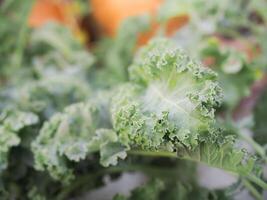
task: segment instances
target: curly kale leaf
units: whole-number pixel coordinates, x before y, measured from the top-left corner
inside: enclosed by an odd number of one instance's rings
[[[182,146],[177,150],[178,154],[178,157],[204,163],[210,166],[222,169],[228,171],[233,172],[242,176],[246,176],[250,174],[254,170],[255,164],[255,158],[251,156],[244,150],[238,149],[234,147],[235,139],[231,136],[226,136],[223,138],[217,138],[213,139],[211,138],[207,140],[200,143],[196,149],[190,151]]]
[[[36,49],[35,54],[29,56],[31,69],[33,76],[25,81],[25,76],[16,86],[17,91],[15,97],[17,99],[17,103],[24,109],[30,110],[42,115],[43,118],[48,118],[57,111],[62,111],[64,107],[70,104],[85,100],[91,92],[86,77],[88,71],[94,60],[92,56],[73,36],[67,28],[57,24],[48,24],[38,29],[34,30],[30,37],[32,48]]]
[[[116,133],[111,130],[105,129],[98,129],[99,121],[99,112],[96,106],[92,103],[77,103],[65,108],[63,112],[54,115],[49,121],[45,123],[41,130],[39,135],[33,143],[32,148],[35,160],[35,166],[37,170],[47,170],[53,178],[67,183],[74,178],[73,171],[70,166],[70,162],[78,162],[85,159],[89,153],[97,152],[100,151],[100,162],[103,166],[116,165],[118,158],[124,159],[126,156],[125,149],[118,141]]]
[[[3,111],[0,115],[0,173],[6,168],[8,164],[7,162],[9,151],[13,146],[17,146],[20,142],[20,138],[18,134],[19,131],[25,127],[28,126],[38,123],[38,117],[32,113],[24,112],[18,110],[8,109]]]
[[[30,81],[22,86],[19,90],[18,95],[18,104],[25,109],[30,110],[37,113],[42,114],[43,117],[48,118],[56,112],[61,111],[67,106],[70,104],[86,100],[90,93],[90,89],[88,85],[85,81],[77,79],[73,77],[63,76],[58,75],[58,76],[47,77],[36,81]]]
[[[7,161],[8,153],[11,147],[16,146],[20,143],[20,139],[17,135],[17,134],[11,131],[7,130],[3,127],[1,125],[0,130],[0,145],[1,143],[0,152],[0,172],[2,172],[5,168],[6,170],[7,165]]]
[[[215,82],[216,74],[210,70],[201,66],[192,60],[180,49],[175,46],[171,41],[163,39],[158,39],[153,41],[139,52],[135,58],[133,63],[130,67],[130,76],[132,83],[121,86],[113,100],[112,111],[112,115],[114,127],[122,138],[139,145],[150,148],[156,148],[163,144],[166,139],[179,141],[189,148],[193,148],[198,145],[198,138],[204,136],[212,129],[214,122],[214,108],[220,104],[221,98],[221,90],[216,81]]]
[[[116,165],[118,158],[125,159],[127,150],[131,153],[139,151],[141,155],[160,155],[165,153],[172,156],[205,163],[211,166],[223,169],[246,177],[251,174],[255,164],[255,159],[244,152],[234,147],[234,139],[223,134],[217,126],[214,114],[216,107],[220,104],[222,97],[221,90],[216,80],[216,74],[209,69],[204,67],[192,60],[180,49],[175,46],[170,40],[156,39],[140,50],[130,68],[131,83],[126,83],[115,89],[113,98],[102,104],[109,104],[112,123],[114,131],[109,129],[103,129],[101,108],[96,101],[75,104],[68,107],[61,113],[55,114],[49,121],[45,123],[39,135],[32,145],[37,170],[48,170],[52,177],[63,182],[69,182],[74,176],[72,164],[88,157],[90,153],[99,152],[100,156],[100,162],[103,166]]]
[[[209,69],[203,67],[192,60],[181,50],[174,45],[171,41],[163,39],[158,39],[151,42],[138,53],[130,69],[130,76],[132,83],[121,86],[113,99],[111,107],[112,119],[114,128],[118,133],[121,142],[135,150],[146,151],[141,153],[145,155],[149,150],[155,153],[163,151],[168,152],[177,152],[178,157],[205,163],[214,167],[216,167],[242,175],[249,175],[254,167],[255,159],[234,147],[234,138],[224,136],[221,130],[217,126],[214,114],[215,108],[220,104],[222,97],[221,90],[216,80],[216,74]]]

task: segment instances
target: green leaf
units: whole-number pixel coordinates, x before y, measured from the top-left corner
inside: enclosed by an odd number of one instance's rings
[[[2,126],[0,126],[0,174],[5,168],[6,170],[7,165],[8,165],[7,161],[8,157],[8,153],[11,147],[16,146],[20,143],[20,139],[17,135],[17,134],[13,132],[8,130]]]
[[[20,142],[20,138],[18,134],[19,131],[25,127],[28,126],[38,123],[38,117],[32,113],[28,113],[17,110],[11,109],[5,109],[0,115],[0,173],[6,168],[8,164],[7,161],[10,149],[15,146],[17,146]]]
[[[70,76],[62,76],[58,75],[56,76],[52,76],[44,78],[40,80],[27,82],[19,89],[18,96],[18,104],[25,109],[30,110],[37,113],[42,115],[43,117],[48,118],[56,112],[61,111],[65,108],[64,107],[70,104],[82,101],[88,97],[90,93],[90,89],[87,84],[87,83],[82,80],[77,80]]]
[[[42,77],[51,76],[59,76],[63,74],[67,75],[78,76],[84,78],[86,77],[88,71],[91,67],[95,60],[92,54],[88,51],[85,48],[74,36],[69,29],[63,25],[58,24],[54,23],[48,23],[38,29],[34,29],[32,33],[30,38],[30,42],[31,52],[29,53],[30,61],[36,71],[37,75]]]
[[[125,146],[118,142],[112,142],[114,143],[109,142],[111,143],[107,143],[101,147],[100,152],[101,159],[100,161],[102,165],[106,167],[112,165],[117,165],[119,157],[121,159],[125,159],[127,155]],[[117,141],[117,138],[116,139]]]
[[[111,106],[112,119],[114,127],[125,144],[132,143],[150,149],[158,149],[163,145],[166,149],[170,140],[175,140],[180,142],[189,148],[192,148],[198,145],[198,139],[208,134],[214,126],[214,110],[220,103],[222,95],[219,86],[215,80],[216,74],[192,60],[180,49],[169,40],[163,39],[157,39],[152,41],[145,47],[138,52],[133,63],[130,67],[130,76],[132,83],[126,84],[118,88],[117,93],[113,99]]]
[[[55,114],[49,121],[45,123],[40,132],[40,133],[32,145],[32,150],[34,154],[35,162],[35,168],[42,171],[47,170],[54,179],[63,181],[63,182],[67,183],[74,178],[73,170],[70,166],[70,162],[78,162],[85,159],[89,153],[100,152],[100,162],[103,166],[107,166],[117,164],[117,159],[120,158],[124,159],[126,156],[123,146],[119,145],[116,133],[111,130],[105,129],[98,129],[99,123],[99,111],[93,103],[87,102],[89,103],[79,103],[66,107],[62,113]]]
[[[218,168],[238,174],[242,176],[247,176],[253,172],[255,165],[256,158],[248,155],[248,153],[244,150],[238,149],[234,147],[235,141],[232,136],[226,136],[223,138],[207,139],[199,144],[197,148],[190,150],[182,146],[177,148],[178,157],[185,159],[191,160],[204,163],[212,167]]]
[[[35,48],[36,52],[42,52],[42,51],[46,53],[52,50],[62,54],[67,60],[67,61],[71,61],[74,59],[78,59],[80,58],[76,56],[81,52],[87,53],[82,45],[74,36],[69,28],[68,28],[63,25],[57,24],[59,23],[50,22],[41,27],[37,29],[34,29],[31,35],[30,41],[33,48]],[[88,52],[88,56],[84,63],[79,63],[81,64],[88,63],[88,58],[92,63],[92,57]]]
[[[144,155],[159,156],[164,155],[174,157],[173,154],[177,153],[178,157],[198,162],[202,162],[213,167],[220,168],[232,172],[241,176],[249,176],[253,174],[256,167],[255,158],[249,155],[243,150],[236,148],[233,136],[228,136],[221,131],[216,122],[214,114],[215,108],[220,104],[222,96],[221,91],[215,79],[216,77],[215,73],[192,60],[181,50],[176,47],[170,40],[160,39],[152,41],[145,47],[138,52],[133,64],[131,65],[130,70],[131,83],[119,87],[111,105],[111,110],[114,129],[117,131],[122,143],[129,146],[135,153],[140,151],[140,155]]]
[[[74,177],[73,176],[71,169],[68,168],[67,160],[78,161],[85,158],[88,152],[88,148],[87,147],[89,139],[93,136],[97,123],[94,116],[98,114],[94,107],[89,104],[80,103],[69,106],[65,109],[63,113],[59,113],[54,115],[49,121],[44,124],[38,136],[32,145],[32,149],[34,154],[35,161],[35,165],[36,169],[41,170],[47,169],[53,178],[67,182]]]

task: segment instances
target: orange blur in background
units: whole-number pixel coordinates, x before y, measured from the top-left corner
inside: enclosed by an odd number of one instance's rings
[[[53,21],[64,24],[68,24],[69,18],[67,15],[67,4],[62,1],[56,0],[37,0],[34,5],[30,14],[29,18],[29,22],[28,22],[30,27],[39,27],[50,21]]]
[[[163,4],[164,0],[91,0],[92,12],[93,16],[106,35],[111,36],[115,36],[119,27],[123,21],[127,18],[132,16],[136,16],[144,14],[148,14],[152,16],[156,16],[157,12],[162,4]],[[173,18],[167,23],[166,30],[166,35],[169,36],[173,34],[177,30],[184,25],[189,21],[189,15],[183,15],[181,16],[177,16]],[[139,39],[139,43],[143,44],[155,34],[159,27],[159,24],[153,19],[152,19],[150,31],[147,32],[140,35]]]
[[[140,34],[138,40],[138,44],[145,44],[151,37],[155,35],[160,26],[159,23],[156,22],[155,17],[160,7],[164,2],[164,0],[88,0],[92,7],[92,12],[93,18],[98,26],[100,30],[100,34],[102,33],[105,35],[113,37],[115,36],[119,27],[123,21],[132,16],[136,16],[144,14],[148,14],[152,16],[151,27],[149,31]],[[67,26],[76,32],[79,30],[79,26],[77,22],[77,16],[73,13],[71,9],[71,4],[75,1],[57,0],[36,0],[34,5],[30,14],[28,23],[30,27],[35,28],[39,27],[50,21],[54,21],[63,24]],[[172,18],[167,22],[166,29],[166,35],[170,36],[181,27],[186,24],[189,20],[189,15],[181,15]]]
[[[32,28],[36,28],[40,27],[49,22],[56,22],[64,25],[70,29],[81,42],[85,42],[88,39],[89,35],[88,35],[81,30],[79,23],[80,18],[78,10],[75,6],[75,1],[69,0],[36,0],[32,8],[30,15],[29,14],[28,25]]]

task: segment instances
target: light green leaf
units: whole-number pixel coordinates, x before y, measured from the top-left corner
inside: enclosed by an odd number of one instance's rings
[[[114,142],[112,143],[106,143],[105,146],[104,144],[100,150],[101,159],[100,161],[102,165],[106,167],[112,165],[117,165],[118,163],[118,159],[125,159],[127,155],[125,146],[118,142]]]
[[[120,158],[124,159],[126,156],[125,147],[119,145],[116,133],[111,130],[105,129],[98,129],[100,121],[99,111],[94,103],[90,102],[85,103],[79,103],[66,107],[62,113],[55,114],[49,121],[45,123],[36,139],[32,144],[32,148],[35,160],[35,168],[42,171],[47,170],[54,179],[67,183],[74,178],[73,169],[69,166],[70,161],[77,162],[86,159],[89,153],[100,152],[100,163],[104,166],[114,165],[117,164],[117,159]]]
[[[222,95],[219,86],[215,80],[216,74],[210,70],[202,66],[189,58],[185,53],[169,40],[163,39],[157,39],[152,41],[145,47],[138,52],[133,63],[130,67],[130,78],[133,83],[124,85],[119,88],[114,98],[111,110],[113,123],[115,129],[119,134],[124,143],[133,143],[149,149],[160,148],[163,144],[165,147],[170,140],[175,140],[180,142],[189,148],[197,147],[199,137],[203,137],[213,128],[214,120],[214,110],[220,103]]]
[[[3,111],[0,115],[0,173],[6,168],[8,164],[7,161],[10,149],[15,146],[19,145],[20,141],[20,136],[19,138],[18,132],[25,127],[28,126],[36,124],[39,120],[37,116],[32,113],[23,112],[18,110],[10,109],[8,109]]]

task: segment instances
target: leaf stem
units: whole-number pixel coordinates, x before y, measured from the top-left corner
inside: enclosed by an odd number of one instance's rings
[[[106,174],[117,173],[127,171],[141,171],[148,174],[153,174],[153,173],[157,174],[164,171],[165,175],[167,174],[172,176],[175,171],[176,170],[162,168],[158,168],[158,169],[153,166],[154,167],[139,165],[122,165],[120,166],[105,168],[96,172],[95,173],[84,176],[79,177],[76,181],[69,186],[67,187],[61,192],[57,195],[56,200],[61,200],[65,199],[75,190],[83,185],[88,185],[88,182],[96,177]],[[134,155],[144,156],[155,157],[159,157],[178,158],[177,154],[174,152],[170,152],[160,151],[158,152],[154,151],[132,150],[127,152],[129,153],[127,154]],[[247,178],[264,189],[267,190],[267,183],[266,183],[254,175],[251,174],[243,178]],[[259,196],[260,195],[256,193],[256,189],[251,187],[249,182],[244,182],[246,186],[251,192],[254,196],[258,198]],[[193,161],[190,159],[184,158],[184,159]]]
[[[262,196],[257,190],[250,182],[246,180],[242,180],[242,181],[244,185],[250,192],[255,198],[257,200],[262,200]]]
[[[158,151],[148,151],[136,150],[133,150],[126,152],[131,155],[149,156],[154,157],[168,157],[177,158],[177,154],[174,152],[170,152],[160,151],[156,152]]]
[[[247,177],[248,179],[256,184],[265,190],[267,190],[267,183],[262,180],[256,176],[252,174],[249,174]]]
[[[178,158],[177,154],[172,152],[156,152],[144,151],[136,150],[134,151],[129,151],[129,154],[136,155],[158,157],[165,157]],[[267,183],[266,183],[262,180],[253,174],[248,174],[250,175],[244,176],[246,177],[251,181],[253,182],[265,190],[267,190]],[[194,161],[193,159],[187,158],[181,158],[184,159]],[[228,170],[224,169],[225,168],[215,167],[220,169],[228,171]],[[214,167],[216,166],[209,165],[209,166]],[[206,164],[207,166],[207,163],[203,163]],[[229,171],[229,172],[234,173],[230,171]],[[234,174],[236,174],[235,172]]]

